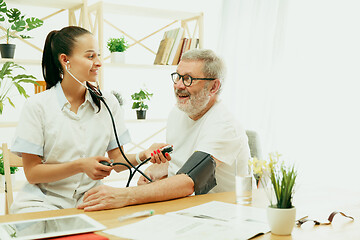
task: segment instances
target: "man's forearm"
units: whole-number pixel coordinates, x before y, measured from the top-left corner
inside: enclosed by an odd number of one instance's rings
[[[140,186],[135,187],[127,188],[128,192],[128,199],[129,201],[127,205],[142,204],[142,203],[162,201],[178,198],[184,197],[190,195],[194,192],[194,183],[191,178],[184,174],[179,174],[181,175],[176,175],[169,178],[163,179],[155,182]]]

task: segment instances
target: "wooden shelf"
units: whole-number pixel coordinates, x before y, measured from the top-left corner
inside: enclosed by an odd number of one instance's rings
[[[11,62],[13,62],[19,64],[38,65],[41,65],[41,60],[29,59],[15,59],[5,58],[1,58],[0,61],[0,63]]]
[[[115,67],[124,68],[134,68],[151,69],[169,69],[174,68],[174,69],[178,66],[174,65],[162,65],[144,64],[129,64],[111,63],[103,63],[103,66]]]
[[[81,0],[30,0],[6,0],[6,3],[15,4],[27,5],[36,6],[48,7],[52,8],[67,9],[78,7],[80,7],[83,3],[85,1]]]
[[[177,66],[175,65],[163,65],[143,64],[129,64],[111,63],[103,63],[103,66],[112,67],[124,68],[128,68],[151,69],[172,69],[172,68],[176,69]],[[41,60],[25,59],[8,59],[0,58],[0,63],[2,64],[6,62],[13,62],[18,64],[35,65],[41,66]]]
[[[171,19],[175,20],[192,18],[201,15],[201,13],[197,13],[180,11],[171,10],[155,8],[143,7],[135,6],[121,5],[113,3],[103,2],[99,2],[89,6],[89,10],[91,11],[93,9],[98,7],[97,4],[103,4],[103,11],[107,13],[114,13],[124,15],[138,16],[158,18]]]

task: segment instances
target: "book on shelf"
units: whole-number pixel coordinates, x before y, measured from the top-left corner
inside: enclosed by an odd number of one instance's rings
[[[172,48],[170,54],[167,64],[170,65],[172,64],[175,58],[175,56],[180,45],[181,39],[183,38],[184,30],[183,28],[179,28],[174,31],[174,43]]]
[[[176,65],[178,64],[181,57],[181,55],[185,41],[185,38],[182,38],[180,41],[179,45],[177,49],[177,51],[173,60],[172,65]]]
[[[154,63],[154,64],[161,65],[166,65],[167,63],[168,58],[170,54],[171,49],[173,45],[174,39],[170,38],[165,38],[161,40],[156,57]]]
[[[182,28],[176,28],[165,32],[159,46],[155,59],[154,64],[165,65],[171,65],[175,61],[175,57],[178,51],[179,47],[179,45],[183,43],[181,41],[184,33],[184,29]]]

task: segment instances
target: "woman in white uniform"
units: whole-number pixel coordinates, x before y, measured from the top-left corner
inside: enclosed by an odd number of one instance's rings
[[[47,90],[28,99],[24,106],[11,150],[23,158],[24,171],[28,182],[21,191],[11,207],[11,213],[18,213],[40,211],[75,207],[81,202],[85,192],[94,187],[101,184],[100,180],[107,177],[113,168],[100,163],[101,161],[126,163],[116,142],[110,116],[102,102],[98,99],[90,95],[89,91],[83,85],[94,88],[89,82],[96,83],[99,69],[101,65],[98,45],[93,35],[88,31],[80,27],[70,26],[57,31],[52,31],[47,36],[43,52],[42,65],[43,75],[47,85]],[[120,144],[122,146],[130,141],[130,137],[124,123],[124,117],[122,109],[113,94],[104,93],[104,97],[114,117],[116,127]],[[169,155],[165,158],[157,152],[158,145],[136,154],[126,154],[129,160],[134,166],[153,155],[165,161],[170,159]],[[109,157],[104,157],[107,151]],[[77,82],[76,77],[81,83]]]

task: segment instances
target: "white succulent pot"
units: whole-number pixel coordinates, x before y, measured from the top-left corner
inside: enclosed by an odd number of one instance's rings
[[[295,224],[296,212],[296,207],[285,209],[269,207],[268,206],[267,211],[268,222],[272,233],[278,235],[290,235],[292,231]]]
[[[111,63],[119,63],[124,64],[125,62],[125,52],[112,52],[111,55]]]

